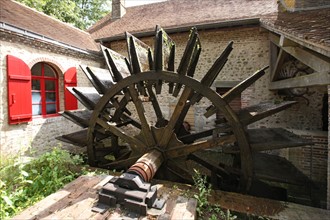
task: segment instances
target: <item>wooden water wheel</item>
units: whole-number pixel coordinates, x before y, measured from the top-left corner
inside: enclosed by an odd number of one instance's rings
[[[276,181],[298,183],[302,180],[296,171],[284,175],[283,171],[291,169],[290,163],[279,159],[275,156],[258,153],[262,151],[305,145],[306,141],[281,128],[271,129],[247,129],[248,125],[292,106],[296,102],[288,101],[279,103],[273,102],[265,102],[242,109],[236,114],[228,104],[263,75],[267,67],[262,68],[240,83],[223,95],[220,95],[210,87],[224,66],[232,50],[233,42],[230,42],[211,67],[203,76],[201,80],[194,79],[195,72],[201,49],[199,37],[196,29],[192,28],[187,45],[178,67],[174,68],[175,50],[175,44],[162,28],[156,26],[155,46],[154,50],[130,34],[126,32],[129,59],[108,48],[101,46],[102,51],[107,65],[107,69],[85,66],[80,66],[94,87],[73,87],[68,90],[87,108],[82,110],[64,111],[62,115],[82,127],[81,131],[63,135],[58,139],[80,146],[87,147],[89,165],[111,169],[127,168],[134,169],[149,169],[150,176],[143,179],[149,181],[156,172],[165,179],[174,175],[188,181],[191,177],[189,170],[181,166],[178,161],[189,158],[210,170],[215,176],[222,179],[231,178],[238,179],[238,184],[241,191],[248,190],[253,180],[262,178]],[[209,107],[205,108],[204,117],[209,117],[221,111],[223,118],[214,124],[213,128],[191,133],[186,131],[184,127],[184,122],[189,109],[198,104],[202,99],[204,103],[209,103]],[[223,154],[232,155],[235,159],[233,164],[229,165],[212,163],[199,154],[202,149],[220,148]],[[145,154],[153,155],[148,160],[158,160],[161,169],[144,168],[145,164],[134,166],[135,162]],[[167,116],[162,110],[165,97],[169,97],[177,102],[171,115]],[[112,154],[112,159],[106,156]]]

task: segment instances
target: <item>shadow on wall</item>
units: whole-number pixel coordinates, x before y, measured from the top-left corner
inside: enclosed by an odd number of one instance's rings
[[[50,118],[45,119],[43,118],[37,118],[32,121],[30,126],[30,137],[33,137],[31,144],[31,150],[27,151],[26,154],[39,155],[50,150],[55,147],[60,147],[74,153],[81,153],[87,149],[79,147],[57,140],[56,137],[66,134],[80,130],[82,129],[70,121],[60,116]]]

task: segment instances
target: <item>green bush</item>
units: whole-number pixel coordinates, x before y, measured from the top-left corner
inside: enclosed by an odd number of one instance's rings
[[[218,220],[233,220],[237,218],[237,216],[231,214],[230,210],[225,210],[227,211],[222,210],[219,206],[215,205],[211,205],[208,200],[208,197],[211,196],[211,184],[208,184],[207,181],[206,177],[201,174],[199,170],[194,169],[194,173],[193,178],[195,188],[197,192],[197,195],[195,192],[194,197],[197,201],[197,206],[196,210],[198,215],[198,219]]]
[[[25,208],[30,206],[45,197],[63,187],[64,185],[73,180],[81,174],[78,172],[77,165],[81,165],[83,161],[80,156],[73,156],[67,151],[55,147],[51,152],[48,152],[35,159],[34,159],[27,163],[21,163],[18,159],[12,160],[8,163],[1,165],[0,170],[0,219],[9,218]]]

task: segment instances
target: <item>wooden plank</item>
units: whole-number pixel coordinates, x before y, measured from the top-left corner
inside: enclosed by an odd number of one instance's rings
[[[18,215],[13,218],[18,220],[25,219],[39,219],[48,218],[53,215],[59,215],[62,213],[68,213],[66,212],[73,209],[69,208],[75,205],[74,201],[76,202],[79,200],[83,201],[85,199],[89,200],[97,198],[97,189],[93,188],[105,177],[98,176],[81,176],[74,181],[65,186],[64,188],[55,193],[50,195],[33,206],[25,210]],[[94,214],[90,208],[90,216]],[[56,218],[53,216],[52,219],[62,219],[60,218]],[[90,192],[87,195],[86,192]],[[64,214],[62,215],[68,215]]]
[[[292,88],[307,87],[316,86],[320,86],[329,85],[330,83],[330,77],[329,72],[321,72],[319,73],[315,73],[296,77],[278,81],[272,82],[270,83],[269,88],[271,90],[287,89]]]
[[[229,209],[229,210],[247,214],[252,215],[274,219],[288,220],[295,219],[299,220],[308,219],[328,219],[330,215],[330,211],[328,210],[311,207],[292,203],[273,200],[264,198],[260,198],[241,194],[217,190],[212,192],[211,196],[209,198],[209,202],[214,205],[218,205],[224,209]]]
[[[117,208],[109,210],[102,214],[91,211],[98,198],[98,192],[102,186],[106,184],[113,176],[82,176],[68,184],[62,189],[57,192],[50,195],[33,206],[25,210],[13,218],[18,220],[25,219],[97,219],[127,219],[122,209],[117,207]],[[173,188],[172,182],[160,181],[155,180],[154,183],[157,187],[158,195],[161,195],[166,201],[164,208],[162,210],[152,209],[148,209],[146,217],[140,216],[139,219],[148,219],[156,217],[159,219],[168,219],[172,216],[177,216],[170,219],[196,219],[196,211],[197,201],[193,198],[182,197],[181,194],[186,190],[190,189],[191,187],[180,183],[176,183],[177,188]]]

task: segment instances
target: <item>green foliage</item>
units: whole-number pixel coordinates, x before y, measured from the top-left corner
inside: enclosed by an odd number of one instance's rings
[[[198,192],[199,193],[194,195],[194,196],[197,201],[197,211],[199,215],[199,216],[203,215],[203,210],[209,205],[208,200],[208,196],[210,195],[211,189],[211,185],[208,185],[207,187],[207,183],[206,176],[202,176],[198,170],[194,169],[194,173],[195,172],[193,176],[194,185]]]
[[[102,18],[108,13],[110,12],[110,0],[15,0],[46,14],[54,17],[64,22],[72,24],[78,28],[85,30],[93,24]]]
[[[0,170],[0,219],[5,219],[10,217],[22,210],[61,188],[67,183],[75,179],[81,173],[77,173],[77,165],[83,164],[80,156],[72,156],[66,151],[55,147],[52,151],[44,154],[28,163],[20,163],[18,159],[12,161],[1,165]]]
[[[237,216],[231,214],[229,210],[224,211],[218,206],[213,206],[208,202],[208,198],[211,194],[211,185],[207,183],[207,181],[206,176],[202,176],[199,170],[194,169],[194,172],[193,179],[195,187],[198,193],[193,195],[195,199],[196,197],[197,203],[197,211],[199,218],[203,219],[214,220],[222,219],[227,220],[233,220],[237,218]]]

